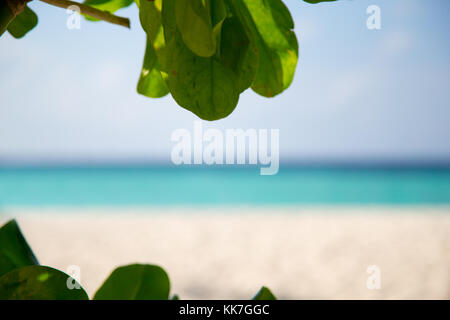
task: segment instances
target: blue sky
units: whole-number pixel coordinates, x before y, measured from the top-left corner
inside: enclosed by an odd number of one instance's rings
[[[289,89],[275,98],[266,99],[249,91],[242,95],[238,106],[232,115],[223,120],[203,123],[206,128],[280,128],[280,153],[282,161],[311,161],[315,160],[340,161],[450,161],[450,44],[448,40],[450,3],[446,0],[347,1],[310,5],[298,0],[285,0],[295,20],[300,47],[300,57],[294,81]],[[0,161],[24,162],[155,161],[170,162],[171,132],[178,128],[192,129],[196,116],[178,106],[171,98],[151,99],[138,95],[135,89],[141,67],[145,41],[144,33],[140,27],[135,6],[119,11],[119,15],[132,17],[132,31],[102,22],[81,21],[81,30],[66,29],[67,13],[62,9],[52,7],[34,0],[30,5],[39,15],[39,25],[23,39],[17,40],[5,34],[0,40],[0,120]],[[367,30],[366,25],[366,8],[373,3],[381,8],[381,30]]]

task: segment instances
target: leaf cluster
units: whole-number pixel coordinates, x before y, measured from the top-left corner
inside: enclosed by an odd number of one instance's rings
[[[0,228],[0,300],[89,300],[88,295],[77,281],[62,271],[46,266],[39,265],[38,261],[24,237],[16,221],[12,220]],[[178,295],[170,295],[170,281],[166,272],[160,266],[145,264],[132,264],[116,268],[104,282],[94,295],[93,300],[179,300]],[[262,287],[260,291],[255,295],[254,300],[276,300],[274,296],[267,287]]]
[[[179,105],[205,120],[217,120],[227,117],[237,106],[240,94],[250,88],[259,95],[266,97],[273,97],[281,93],[289,87],[293,80],[299,53],[298,41],[294,32],[294,23],[290,13],[282,0],[134,0],[138,7],[141,25],[147,35],[143,65],[137,86],[138,93],[151,98],[159,98],[170,94]],[[37,15],[27,6],[7,27],[8,32],[16,38],[22,37],[37,24]],[[110,13],[131,5],[133,0],[84,0],[84,5]],[[309,4],[336,0],[303,0]],[[0,23],[3,18],[4,5],[0,6]],[[86,15],[87,20],[97,20]]]
[[[298,58],[298,43],[293,29],[294,25],[291,15],[281,0],[157,0],[140,2],[139,9],[141,24],[147,35],[146,51],[142,70],[138,85],[138,92],[149,97],[161,97],[169,93],[179,105],[206,120],[216,120],[228,116],[236,107],[240,94],[248,88],[265,97],[272,97],[284,91],[292,82]]]

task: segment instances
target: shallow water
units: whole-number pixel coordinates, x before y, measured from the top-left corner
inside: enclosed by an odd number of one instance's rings
[[[0,206],[62,206],[66,205],[87,206],[122,205],[126,206],[155,205],[294,205],[378,204],[385,205],[450,204],[450,169],[333,169],[281,168],[278,174],[273,176],[260,176],[258,167],[248,168],[224,167],[220,168],[182,167],[117,167],[115,168],[44,168],[0,169]]]

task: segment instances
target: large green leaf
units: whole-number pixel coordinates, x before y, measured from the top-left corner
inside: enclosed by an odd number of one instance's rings
[[[152,265],[147,265],[136,264],[116,268],[95,294],[94,300],[168,300],[169,298],[170,284],[169,279],[165,271],[160,267]]]
[[[271,97],[276,95],[288,88],[293,79],[298,58],[298,43],[295,34],[292,30],[294,26],[292,18],[288,10],[281,0],[229,0],[230,5],[237,11],[245,23],[249,25],[255,37],[258,51],[259,65],[256,76],[252,85],[252,89],[259,94],[267,97]]]
[[[154,1],[144,1],[140,4],[139,9],[139,16],[142,27],[149,37],[152,42],[155,42],[156,47],[164,47],[164,36],[162,26],[162,18],[161,14],[162,6],[162,0],[156,0]]]
[[[173,57],[169,75],[169,87],[173,97],[179,105],[194,113],[201,118],[205,120],[216,120],[227,117],[235,108],[237,104],[239,96],[236,80],[234,73],[215,58],[204,58],[193,55],[188,49],[177,41],[171,48]]]
[[[137,92],[148,97],[155,98],[163,97],[169,93],[168,87],[159,69],[159,66],[155,50],[152,43],[147,36],[146,52],[145,53],[143,65],[137,87]]]
[[[157,57],[160,68],[163,74],[167,72],[167,62],[169,54],[166,52],[167,48],[164,34],[166,28],[163,28],[162,19],[162,0],[156,0],[154,1],[142,1],[139,8],[139,15],[141,24],[143,28],[147,35],[147,41],[153,44],[154,51]]]
[[[143,65],[140,78],[137,87],[138,93],[154,98],[158,98],[168,94],[169,90],[165,80],[166,75],[160,72],[160,65],[156,55],[163,56],[164,54],[160,53],[165,47],[164,35],[161,20],[161,12],[162,0],[157,0],[155,1],[143,1],[140,6],[139,11],[140,21],[143,28],[147,35],[146,48]]]
[[[0,229],[0,276],[1,276],[15,269],[26,266],[39,264],[32,251],[21,232],[16,220],[11,220],[2,227]]]
[[[273,294],[268,288],[263,286],[258,293],[254,296],[252,300],[276,300],[276,298]]]
[[[163,21],[165,38],[167,45],[166,60],[162,65],[168,75],[169,88],[173,97],[179,105],[189,110],[205,120],[215,120],[223,118],[229,115],[235,108],[237,104],[239,96],[239,92],[236,86],[236,77],[232,70],[228,68],[215,56],[207,58],[197,56],[185,45],[178,30],[175,15],[175,0],[163,0]]]
[[[13,37],[17,38],[21,38],[24,36],[32,29],[36,26],[38,22],[38,18],[36,14],[27,6],[26,6],[24,10],[8,25],[7,30]]]
[[[202,57],[211,57],[216,51],[216,38],[213,31],[213,27],[211,17],[211,0],[175,0],[175,13],[177,26],[183,40],[187,47],[195,54]],[[221,0],[212,0],[216,2]]]
[[[41,266],[29,266],[14,270],[4,275],[0,279],[0,300],[88,300],[87,294],[82,287],[69,289],[67,285],[69,280],[72,285],[74,280],[68,275],[58,270],[49,267]]]
[[[132,4],[134,0],[85,0],[84,3],[85,4],[98,9],[112,13],[120,9],[128,6]]]
[[[220,32],[221,25],[227,16],[228,15],[227,8],[225,4],[224,0],[212,0],[214,1],[210,2],[211,10],[210,8],[211,14],[211,20],[213,28],[213,32],[215,33],[216,37]]]
[[[223,23],[221,37],[221,45],[220,58],[226,66],[236,74],[236,86],[239,92],[242,92],[251,86],[254,80],[258,66],[258,60],[257,49],[254,37],[248,29],[242,23],[240,19],[236,16],[233,16],[226,19]]]
[[[85,0],[84,3],[85,4],[100,10],[106,11],[112,13],[122,8],[130,6],[133,2],[133,0]],[[98,19],[88,16],[84,16],[88,20],[95,21],[99,21]]]

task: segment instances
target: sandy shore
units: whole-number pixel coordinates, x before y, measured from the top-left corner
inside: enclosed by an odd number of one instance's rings
[[[13,209],[5,210],[0,214],[0,223],[4,223],[9,217],[15,216],[42,265],[49,265],[65,271],[69,265],[81,266],[81,282],[92,295],[116,266],[138,262],[162,265],[168,272],[172,283],[172,292],[179,294],[182,299],[248,299],[263,285],[268,285],[279,298],[296,299],[450,299],[450,208],[376,208],[362,207],[358,208],[223,209],[127,209],[101,210],[72,209],[50,210]],[[369,290],[366,285],[369,275],[366,269],[371,265],[379,266],[381,273],[381,289]]]

